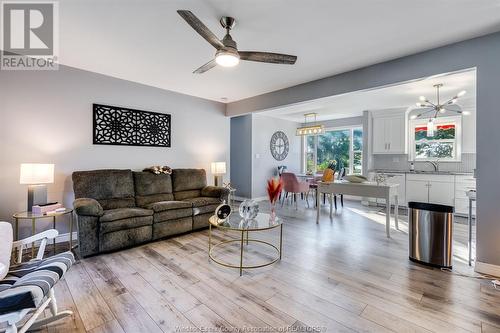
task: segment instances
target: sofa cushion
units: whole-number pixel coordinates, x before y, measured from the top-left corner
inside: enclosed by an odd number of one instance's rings
[[[133,207],[135,206],[135,196],[133,175],[131,170],[103,169],[105,170],[81,171],[74,172],[72,175],[75,198],[91,198],[96,200],[100,203],[104,210],[111,209]]]
[[[220,199],[219,198],[209,197],[197,197],[195,198],[191,198],[183,200],[183,201],[192,203],[193,207],[201,207],[211,205],[220,205],[221,203]]]
[[[173,192],[185,191],[192,190],[200,190],[206,186],[206,173],[204,169],[174,169],[172,174],[172,178]]]
[[[193,208],[189,208],[175,209],[158,212],[154,214],[154,223],[158,223],[166,221],[171,220],[188,217],[192,217],[193,215]]]
[[[139,216],[135,217],[132,217],[108,222],[100,223],[99,228],[100,234],[102,235],[106,233],[113,232],[141,227],[146,226],[151,226],[153,223],[153,216]]]
[[[134,178],[136,198],[136,204],[141,207],[145,207],[149,204],[161,201],[168,201],[173,200],[174,197],[172,193],[172,182],[170,174],[159,174],[157,175],[150,172],[134,172],[133,174]]]
[[[147,209],[151,209],[155,212],[162,212],[162,211],[179,209],[188,208],[192,208],[192,204],[191,202],[181,201],[162,201],[158,202],[152,203],[146,206]]]
[[[199,197],[201,196],[201,190],[186,190],[188,191],[183,191],[175,192],[174,195],[174,199],[177,200],[181,200]]]
[[[222,200],[227,200],[230,191],[228,188],[224,187],[211,186],[207,186],[201,190],[201,196],[208,197],[216,197]]]
[[[136,208],[119,208],[117,209],[105,210],[103,214],[100,218],[100,222],[109,222],[124,219],[137,217],[148,216],[153,216],[153,211],[148,209]]]

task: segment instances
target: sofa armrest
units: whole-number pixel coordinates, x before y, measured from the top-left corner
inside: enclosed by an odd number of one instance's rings
[[[75,211],[77,215],[86,216],[93,216],[98,217],[102,216],[104,212],[102,207],[97,200],[90,198],[78,198],[73,202],[73,206]]]
[[[209,186],[205,186],[201,191],[201,195],[207,197],[216,197],[221,199],[221,201],[225,201],[227,204],[229,193],[229,189],[223,187]]]

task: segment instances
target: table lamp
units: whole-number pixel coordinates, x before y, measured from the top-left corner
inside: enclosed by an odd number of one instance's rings
[[[28,184],[28,198],[27,211],[31,213],[33,205],[46,204],[47,202],[47,189],[46,184],[54,183],[54,164],[23,163],[20,165],[20,184]]]
[[[217,186],[222,186],[223,182],[223,177],[222,175],[226,173],[226,162],[212,162],[211,165],[211,171],[214,176],[214,185]]]

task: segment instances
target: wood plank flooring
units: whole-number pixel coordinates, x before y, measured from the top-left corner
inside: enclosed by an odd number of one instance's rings
[[[410,263],[407,256],[407,224],[403,221],[400,232],[392,230],[392,239],[385,238],[385,217],[382,210],[347,201],[330,221],[326,205],[319,226],[315,222],[315,210],[304,206],[279,208],[278,214],[284,217],[283,259],[271,267],[247,271],[240,277],[237,270],[223,267],[207,260],[208,231],[204,230],[122,251],[79,260],[56,287],[56,294],[61,308],[73,309],[74,317],[45,326],[42,331],[55,332],[235,332],[239,329],[261,328],[257,332],[283,332],[285,328],[301,332],[500,332],[500,290],[495,290],[489,281],[464,277]],[[454,270],[463,274],[476,275],[466,264],[465,225],[456,224],[455,229],[455,253]],[[260,247],[250,245],[245,260],[259,263],[273,255]],[[231,247],[218,253],[225,260],[237,260],[238,247]],[[259,233],[257,237],[270,241],[278,241],[278,233]],[[233,236],[218,231],[215,240]],[[266,204],[261,204],[261,211],[266,211]]]

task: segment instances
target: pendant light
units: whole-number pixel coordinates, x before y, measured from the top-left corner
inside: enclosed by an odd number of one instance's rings
[[[324,132],[324,125],[319,124],[318,125],[316,120],[317,114],[318,113],[308,113],[304,114],[304,126],[297,128],[296,133],[297,136],[312,135],[316,135],[323,134]],[[309,119],[314,117],[314,121],[310,123],[308,123],[308,119]]]
[[[452,105],[456,105],[458,99],[466,94],[465,90],[461,91],[453,97],[441,104],[440,93],[440,89],[444,85],[440,83],[432,86],[436,89],[436,102],[434,103],[432,102],[424,96],[420,96],[419,99],[420,101],[416,103],[417,107],[427,109],[420,113],[411,117],[411,119],[416,119],[424,116],[430,113],[430,117],[427,126],[427,137],[433,137],[435,132],[436,128],[434,120],[438,117],[439,114],[443,114],[448,111],[454,113],[461,115],[467,113],[463,111],[451,108]]]
[[[432,137],[434,136],[435,128],[434,118],[430,118],[427,124],[427,137]]]

